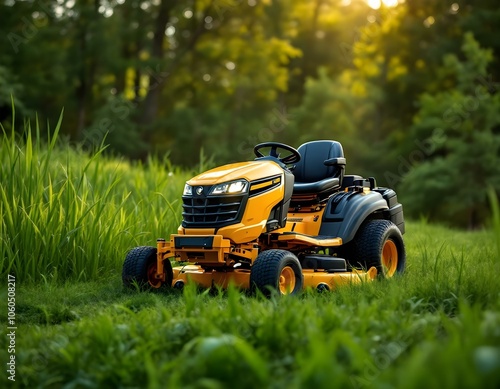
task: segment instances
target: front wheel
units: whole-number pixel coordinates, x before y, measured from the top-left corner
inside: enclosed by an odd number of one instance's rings
[[[140,246],[129,251],[124,261],[122,273],[122,280],[125,287],[133,287],[136,285],[143,290],[148,289],[158,289],[164,284],[170,287],[173,277],[171,263],[167,260],[165,260],[164,269],[166,275],[165,279],[165,283],[161,280],[156,279],[155,276],[157,269],[157,249],[154,247],[144,246]]]
[[[360,265],[368,269],[373,266],[376,267],[379,275],[384,278],[389,278],[398,273],[403,273],[405,268],[406,256],[405,248],[402,235],[397,226],[390,221],[386,220],[371,220],[364,223],[358,231],[353,241],[346,245],[348,249],[345,253],[348,261],[352,266]]]
[[[277,291],[280,295],[299,294],[303,287],[303,278],[302,269],[300,263],[295,255],[289,251],[274,249],[264,251],[259,254],[251,268],[250,283],[252,290],[258,290],[268,297],[270,296],[273,290]]]

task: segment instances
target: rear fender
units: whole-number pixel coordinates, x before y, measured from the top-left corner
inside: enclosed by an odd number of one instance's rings
[[[347,192],[341,192],[331,197],[328,202],[326,209],[323,215],[321,228],[318,235],[323,235],[342,238],[343,245],[352,240],[361,225],[369,216],[378,211],[383,211],[388,209],[387,203],[380,193],[372,191],[368,192],[360,192],[351,191]]]

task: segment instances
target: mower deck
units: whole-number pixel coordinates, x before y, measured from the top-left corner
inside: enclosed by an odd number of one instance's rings
[[[201,266],[193,265],[173,267],[173,277],[172,286],[179,288],[190,282],[194,282],[201,287],[206,288],[218,287],[225,288],[232,284],[238,288],[247,289],[250,287],[250,270],[244,269],[233,269],[222,271],[211,270],[206,272]],[[323,270],[303,269],[302,272],[304,279],[304,289],[309,288],[328,290],[333,290],[338,286],[366,282],[374,280],[377,275],[377,270],[374,266],[367,271],[363,271],[354,269],[349,272],[341,272],[329,273]]]

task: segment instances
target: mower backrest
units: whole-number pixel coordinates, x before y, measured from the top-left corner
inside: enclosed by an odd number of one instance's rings
[[[298,150],[302,158],[295,166],[293,173],[295,177],[294,194],[308,194],[316,193],[321,194],[333,192],[341,187],[345,164],[331,165],[325,165],[325,161],[335,158],[344,158],[343,149],[339,142],[328,140],[308,142],[300,146]]]

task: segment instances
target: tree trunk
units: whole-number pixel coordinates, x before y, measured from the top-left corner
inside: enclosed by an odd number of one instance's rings
[[[78,116],[77,123],[76,132],[75,136],[77,140],[81,140],[83,131],[85,127],[86,121],[86,113],[87,87],[87,80],[85,68],[86,50],[87,47],[86,42],[86,30],[85,26],[82,26],[82,30],[79,35],[80,35],[80,50],[82,55],[79,74],[79,85],[76,91],[77,102],[78,106]]]
[[[161,71],[162,62],[164,54],[164,50],[165,32],[167,24],[170,18],[170,12],[177,2],[170,0],[162,0],[159,7],[158,16],[155,23],[153,42],[152,50],[151,54],[155,64],[153,71],[157,73]],[[157,114],[161,92],[164,82],[157,82],[159,75],[156,74],[151,77],[150,84],[147,94],[143,103],[143,112],[141,120],[141,124],[146,126],[151,125]]]
[[[142,115],[140,122],[143,126],[148,126],[152,124],[157,115],[161,93],[167,79],[180,63],[183,57],[194,49],[199,38],[207,31],[204,26],[204,21],[216,0],[214,0],[205,8],[197,26],[195,24],[190,40],[184,47],[180,47],[174,58],[167,66],[163,67],[162,61],[164,55],[164,51],[163,47],[165,38],[165,32],[166,26],[170,18],[170,13],[176,4],[176,2],[171,0],[167,1],[163,0],[160,5],[160,9],[158,17],[156,21],[153,41],[152,56],[155,64],[154,73],[150,75],[150,85],[146,97],[143,102]],[[197,14],[196,9],[194,14]]]
[[[78,110],[77,126],[75,135],[76,139],[81,140],[82,138],[83,132],[87,125],[87,104],[89,95],[95,79],[96,65],[95,55],[88,53],[87,38],[88,40],[88,31],[92,28],[91,24],[94,22],[98,23],[100,17],[98,10],[99,4],[99,0],[94,0],[93,4],[88,6],[93,6],[92,15],[91,19],[86,19],[83,12],[79,20],[81,27],[79,34],[80,43],[81,60],[79,76],[79,86],[76,91]],[[87,64],[87,58],[89,58],[88,65]]]

